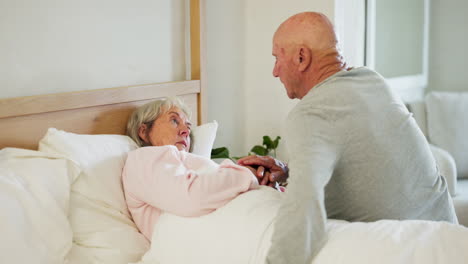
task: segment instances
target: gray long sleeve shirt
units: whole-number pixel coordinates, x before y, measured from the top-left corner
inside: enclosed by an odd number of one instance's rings
[[[327,218],[341,219],[349,221],[375,221],[381,219],[409,219],[440,220],[456,223],[457,219],[447,188],[445,179],[440,175],[426,140],[413,118],[399,98],[392,93],[382,77],[373,71],[363,67],[337,73],[311,89],[289,114],[286,124],[286,142],[290,157],[289,164],[290,173],[288,189],[276,219],[272,243],[267,259],[268,264],[310,264],[313,258],[326,241],[325,226]]]

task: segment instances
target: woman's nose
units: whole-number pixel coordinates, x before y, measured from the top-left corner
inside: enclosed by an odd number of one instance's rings
[[[180,131],[180,135],[186,137],[188,137],[190,133],[190,129],[186,126],[184,126]]]

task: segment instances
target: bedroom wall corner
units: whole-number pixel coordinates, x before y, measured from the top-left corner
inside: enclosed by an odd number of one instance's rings
[[[208,112],[207,116],[208,121],[217,120],[219,125],[216,139],[214,147],[219,147],[224,146],[228,147],[232,155],[241,155],[243,152],[243,144],[245,136],[244,121],[246,113],[243,87],[244,79],[244,74],[243,70],[245,63],[244,57],[245,52],[244,48],[245,36],[245,2],[234,0],[223,1],[213,0],[206,0],[206,22],[207,70]]]
[[[345,59],[349,67],[357,67],[364,66],[365,62],[365,45],[366,13],[365,15],[366,7],[366,0],[335,0],[335,6],[334,21],[335,29],[337,33],[339,41],[339,46]]]

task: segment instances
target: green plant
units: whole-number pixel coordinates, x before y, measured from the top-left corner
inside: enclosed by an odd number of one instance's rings
[[[257,145],[253,146],[249,153],[246,155],[255,155],[253,154],[264,156],[269,155],[275,157],[276,157],[276,150],[279,144],[279,142],[281,138],[282,137],[278,136],[273,140],[268,136],[263,136],[263,141],[262,145]],[[243,157],[230,157],[230,155],[229,151],[227,147],[222,147],[218,148],[212,149],[211,156],[212,159],[224,158],[228,158],[233,160],[237,160]]]

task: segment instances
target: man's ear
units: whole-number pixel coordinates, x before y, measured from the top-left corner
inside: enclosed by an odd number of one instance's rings
[[[299,48],[297,55],[298,66],[298,70],[301,72],[305,71],[308,68],[312,61],[312,56],[310,49],[303,45],[302,44]]]
[[[147,130],[148,128],[146,124],[141,124],[138,130],[138,134],[140,138],[143,142],[148,143],[148,141],[147,134],[148,136]]]

